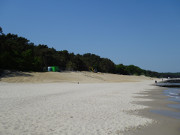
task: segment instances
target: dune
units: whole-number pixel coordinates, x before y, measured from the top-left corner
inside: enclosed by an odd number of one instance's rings
[[[86,71],[82,72],[13,72],[9,74],[4,75],[1,79],[2,82],[19,83],[44,83],[61,82],[65,82],[78,83],[76,82],[85,83],[99,83],[122,82],[136,82],[146,80],[153,80],[153,78],[142,76],[132,76],[122,75],[103,73],[102,73],[84,72]]]

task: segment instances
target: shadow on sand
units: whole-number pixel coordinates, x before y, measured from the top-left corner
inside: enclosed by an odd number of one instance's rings
[[[32,76],[29,71],[29,74],[27,71],[26,73],[18,71],[12,71],[6,70],[0,73],[0,79],[3,78],[15,77],[20,76],[27,77]]]

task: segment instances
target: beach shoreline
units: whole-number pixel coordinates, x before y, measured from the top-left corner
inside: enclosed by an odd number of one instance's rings
[[[167,95],[166,97],[163,93],[163,91],[169,88],[161,87],[157,87],[157,88],[149,90],[144,91],[146,92],[141,93],[142,96],[137,96],[137,98],[143,98],[152,100],[150,101],[145,101],[135,102],[133,103],[147,106],[149,107],[138,111],[137,115],[148,118],[153,119],[155,122],[151,124],[149,124],[146,128],[145,126],[135,130],[131,130],[127,132],[126,131],[126,135],[145,135],[143,134],[149,135],[153,135],[151,134],[158,135],[179,135],[180,133],[180,119],[178,119],[171,117],[166,116],[162,114],[154,113],[154,110],[158,110],[176,112],[180,112],[177,109],[168,107],[168,104],[177,104],[177,102],[169,101]]]

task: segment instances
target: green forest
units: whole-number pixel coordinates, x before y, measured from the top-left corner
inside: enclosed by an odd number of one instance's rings
[[[1,71],[5,70],[24,71],[29,71],[27,72],[35,71],[42,72],[47,71],[47,67],[50,66],[59,66],[61,72],[62,71],[88,71],[99,72],[119,74],[126,75],[143,75],[153,77],[173,77],[175,78],[180,77],[180,73],[160,73],[148,70],[141,69],[140,67],[132,65],[126,65],[120,64],[116,65],[114,62],[107,58],[102,58],[99,56],[94,54],[88,53],[82,55],[78,54],[70,53],[66,50],[58,51],[54,48],[50,48],[46,45],[42,44],[36,45],[32,43],[27,39],[23,37],[19,37],[18,35],[9,33],[8,34],[4,34],[2,29],[0,26],[0,69]]]

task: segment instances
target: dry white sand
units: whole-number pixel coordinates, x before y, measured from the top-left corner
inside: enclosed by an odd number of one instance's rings
[[[0,82],[0,135],[70,135],[110,135],[123,134],[123,132],[129,129],[147,125],[154,121],[150,119],[141,117],[136,115],[137,111],[147,107],[141,105],[133,104],[134,101],[143,101],[147,99],[138,99],[134,97],[138,95],[136,94],[143,91],[155,87],[148,85],[154,81],[146,81],[140,82],[106,83],[91,83],[87,84],[67,83],[39,83],[34,84],[30,83],[10,83]]]

